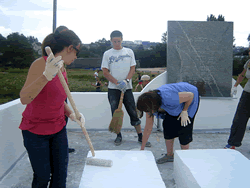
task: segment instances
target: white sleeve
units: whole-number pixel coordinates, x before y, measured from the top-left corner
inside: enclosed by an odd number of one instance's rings
[[[107,52],[105,52],[103,56],[101,67],[101,69],[105,68],[109,69],[108,58]]]
[[[248,67],[248,63],[250,63],[250,60],[248,60],[244,65],[244,69],[247,69]]]
[[[130,53],[131,59],[130,67],[137,65],[136,64],[135,58],[135,54],[134,54],[133,50],[130,49]]]

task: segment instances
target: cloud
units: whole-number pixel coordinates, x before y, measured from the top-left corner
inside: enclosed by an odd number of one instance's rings
[[[2,1],[1,3],[1,7],[5,8],[9,11],[18,11],[23,10],[21,11],[32,10],[46,10],[51,9],[53,0],[38,0],[40,1],[34,0],[9,0],[5,1]]]
[[[1,34],[6,38],[9,34],[13,32],[11,29],[3,27],[4,26],[0,26],[0,34]]]

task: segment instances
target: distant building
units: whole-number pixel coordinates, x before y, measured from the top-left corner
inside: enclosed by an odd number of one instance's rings
[[[71,65],[67,66],[67,68],[72,69],[94,69],[101,68],[101,66],[102,58],[77,58]]]
[[[122,45],[133,45],[135,43],[132,41],[122,41]]]
[[[138,45],[142,45],[142,41],[140,40],[136,40],[135,39],[134,44]]]
[[[149,44],[150,46],[150,41],[142,41],[142,45],[148,46]]]

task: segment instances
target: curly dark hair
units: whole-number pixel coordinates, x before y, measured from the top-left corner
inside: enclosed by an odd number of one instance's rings
[[[153,117],[153,113],[158,111],[162,103],[162,99],[160,95],[158,94],[159,90],[151,90],[148,92],[144,93],[138,97],[137,102],[137,110],[141,111],[140,112],[140,117],[138,118],[142,118],[143,116],[143,112],[145,112],[149,113],[150,117]]]

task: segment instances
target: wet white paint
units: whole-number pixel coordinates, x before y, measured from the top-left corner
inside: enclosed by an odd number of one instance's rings
[[[103,150],[99,151],[96,151],[96,158],[108,159],[113,161],[113,167],[101,167],[95,166],[85,165],[80,184],[79,188],[139,188],[137,187],[150,188],[155,187],[160,188],[164,188],[166,187],[161,177],[160,173],[156,164],[155,159],[151,151],[137,151],[115,150]],[[89,152],[87,157],[91,157],[91,152]]]

